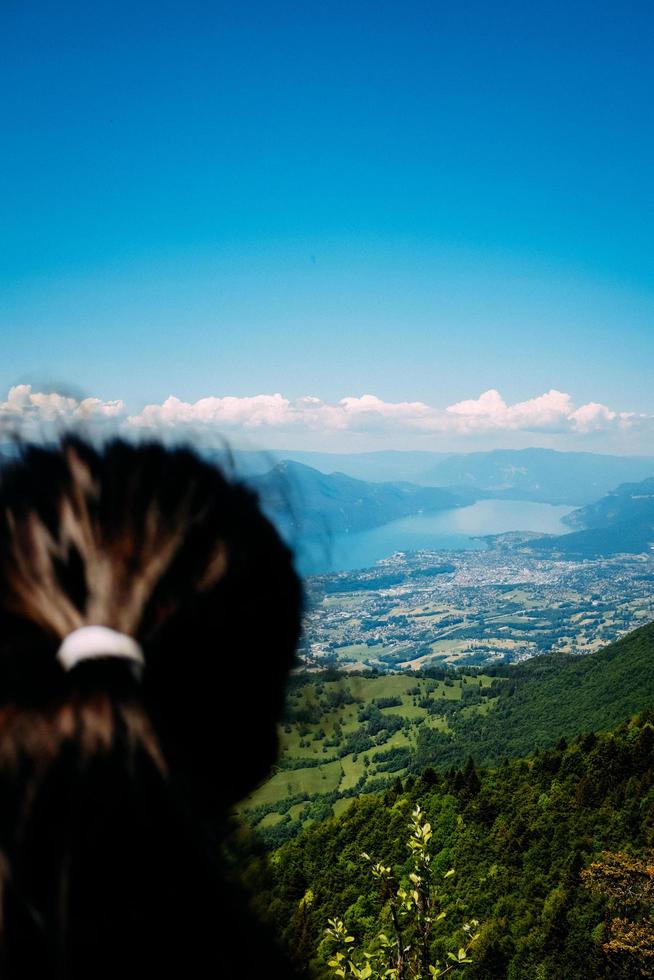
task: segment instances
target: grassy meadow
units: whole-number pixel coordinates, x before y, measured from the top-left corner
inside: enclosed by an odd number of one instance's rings
[[[449,719],[459,711],[464,715],[492,710],[496,698],[489,696],[493,678],[486,674],[462,673],[441,679],[406,673],[372,675],[351,673],[335,676],[314,674],[295,677],[288,693],[285,719],[279,730],[280,753],[278,763],[269,779],[241,805],[241,813],[272,843],[290,837],[312,822],[344,811],[354,796],[379,789],[406,773],[410,759],[415,753],[420,731],[426,729],[452,735]]]

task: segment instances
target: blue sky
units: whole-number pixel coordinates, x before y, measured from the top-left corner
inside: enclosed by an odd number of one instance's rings
[[[0,6],[2,118],[0,305],[0,401],[12,386],[30,386],[2,403],[5,412],[42,409],[33,396],[57,390],[95,398],[114,417],[139,419],[150,404],[150,423],[211,425],[258,443],[339,449],[410,445],[436,449],[538,444],[601,450],[653,452],[654,299],[652,65],[653,8],[645,3],[197,3],[60,3],[7,0]],[[289,406],[250,400],[279,393]],[[307,410],[304,395],[320,401],[320,411]]]

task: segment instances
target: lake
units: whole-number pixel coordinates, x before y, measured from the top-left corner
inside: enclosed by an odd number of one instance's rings
[[[424,513],[400,519],[372,529],[346,534],[336,534],[330,539],[306,540],[296,549],[298,569],[305,575],[350,570],[368,567],[398,551],[435,550],[483,550],[486,546],[483,541],[475,540],[475,536],[503,533],[513,531],[529,531],[547,533],[565,533],[570,530],[562,522],[562,518],[575,508],[565,505],[554,505],[529,501],[483,500],[466,507],[432,513]]]

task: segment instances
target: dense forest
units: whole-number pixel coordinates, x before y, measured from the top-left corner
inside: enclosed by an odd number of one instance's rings
[[[466,941],[460,930],[464,921],[479,920],[478,937],[472,944],[471,963],[456,966],[459,976],[481,980],[553,980],[654,976],[654,710],[633,714],[633,704],[653,703],[651,659],[654,647],[654,626],[646,626],[593,657],[539,657],[504,676],[502,694],[492,713],[468,716],[458,741],[420,737],[406,769],[382,791],[360,794],[347,801],[339,816],[315,821],[271,853],[263,851],[251,831],[241,825],[233,845],[257,915],[274,929],[308,976],[320,980],[331,976],[328,924],[341,921],[352,943],[377,956],[380,930],[388,931],[389,895],[371,873],[370,860],[380,863],[400,889],[412,869],[406,831],[417,806],[430,822],[432,872],[442,880],[442,913],[430,937],[430,961],[436,962]]]
[[[436,872],[456,871],[445,884],[445,916],[434,940],[433,957],[460,944],[459,923],[474,917],[481,923],[471,965],[460,969],[465,978],[505,978],[509,980],[651,976],[654,971],[654,942],[648,908],[627,910],[642,935],[635,951],[615,942],[616,920],[624,922],[624,910],[588,886],[584,873],[607,852],[645,857],[654,844],[654,713],[648,711],[606,734],[587,733],[569,745],[562,739],[555,747],[486,771],[476,769],[473,761],[442,774],[429,767],[419,776],[398,780],[386,793],[361,796],[341,816],[316,824],[275,852],[271,860],[251,857],[245,880],[254,893],[254,908],[284,939],[299,964],[308,964],[307,977],[329,977],[324,931],[330,918],[341,917],[357,942],[374,945],[383,903],[372,880],[364,852],[395,869],[400,878],[408,866],[406,827],[416,803],[427,813],[433,830],[433,861]]]

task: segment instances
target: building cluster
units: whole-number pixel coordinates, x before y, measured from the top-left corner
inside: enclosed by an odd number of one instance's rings
[[[368,569],[315,578],[308,581],[309,602],[300,656],[306,666],[323,667],[330,664],[347,669],[376,668],[382,670],[446,665],[481,665],[496,661],[515,662],[552,649],[573,653],[589,653],[653,618],[652,586],[654,582],[654,555],[631,555],[576,561],[536,558],[518,547],[475,551],[398,553]]]

